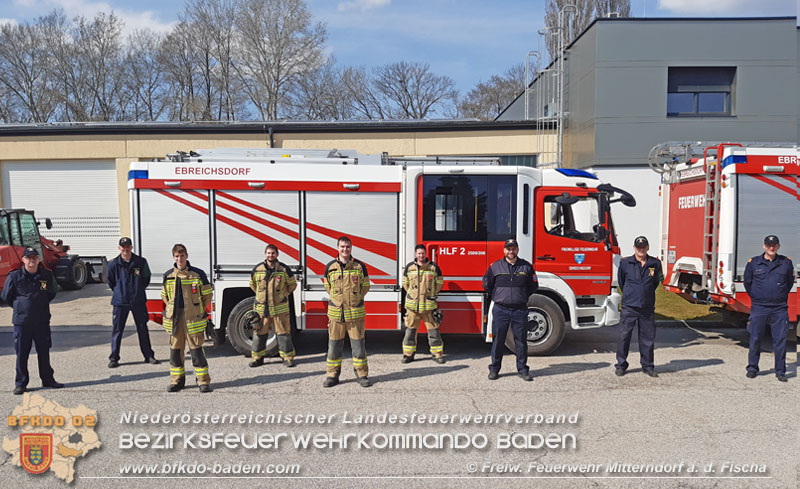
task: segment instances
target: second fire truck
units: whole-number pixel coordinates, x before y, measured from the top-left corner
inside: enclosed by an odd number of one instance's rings
[[[662,174],[661,197],[661,258],[666,268],[664,287],[692,302],[721,306],[730,322],[743,323],[750,310],[750,299],[743,285],[744,270],[749,259],[763,252],[762,245],[765,236],[775,234],[781,238],[780,254],[793,258],[796,270],[800,272],[800,150],[793,144],[741,143],[686,143],[674,142],[658,145],[650,151],[650,164],[653,169]],[[796,324],[800,311],[800,294],[796,279],[788,300],[790,321]]]
[[[280,250],[280,259],[296,272],[299,285],[291,302],[294,322],[297,330],[327,330],[326,295],[321,279],[326,263],[335,257],[336,238],[345,234],[353,240],[353,256],[367,264],[372,286],[366,298],[367,330],[401,330],[402,275],[405,264],[413,259],[415,243],[423,243],[444,274],[444,289],[437,299],[444,316],[442,333],[473,333],[491,341],[491,328],[486,326],[490,303],[485,299],[480,280],[489,264],[503,256],[504,239],[517,237],[521,256],[535,265],[540,289],[529,299],[527,341],[530,354],[548,354],[560,345],[567,329],[580,330],[618,324],[620,295],[616,292],[615,263],[619,253],[611,217],[611,203],[636,204],[625,191],[601,183],[593,174],[578,170],[500,166],[496,159],[397,158],[332,151],[280,149],[243,150],[221,149],[172,154],[165,160],[132,163],[128,179],[135,250],[149,259],[155,278],[148,292],[148,308],[154,320],[159,321],[162,309],[157,273],[172,266],[170,250],[175,241],[187,245],[191,264],[210,271],[214,287],[212,319],[238,352],[249,354],[251,333],[245,317],[254,304],[248,281],[253,264],[263,259],[264,244],[273,242]]]

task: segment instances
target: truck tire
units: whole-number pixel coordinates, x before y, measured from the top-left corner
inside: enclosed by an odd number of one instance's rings
[[[88,278],[88,271],[85,263],[80,258],[74,257],[67,271],[66,277],[60,283],[61,287],[70,290],[77,290],[84,287]]]
[[[547,355],[555,351],[563,341],[566,331],[565,317],[559,306],[550,298],[542,295],[534,294],[528,300],[528,320],[526,330],[528,355],[540,356]],[[504,344],[513,352],[515,345],[513,335],[510,328]]]
[[[227,339],[236,351],[241,354],[249,357],[251,354],[253,331],[246,318],[246,314],[253,309],[255,298],[251,296],[242,300],[234,306],[228,318],[226,327]],[[267,356],[276,356],[278,349],[277,338],[272,330],[268,339],[266,347],[267,352]]]

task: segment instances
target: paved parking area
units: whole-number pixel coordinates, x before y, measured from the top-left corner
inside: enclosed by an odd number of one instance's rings
[[[613,375],[615,330],[608,329],[569,334],[557,355],[528,360],[536,380],[525,383],[514,375],[513,355],[507,356],[500,380],[487,380],[489,346],[474,336],[445,336],[446,365],[431,362],[423,335],[417,362],[400,364],[400,333],[367,333],[371,387],[366,390],[354,382],[349,359],[345,357],[341,385],[323,390],[326,335],[303,331],[297,341],[298,367],[287,370],[276,359],[254,370],[228,346],[207,349],[214,393],[199,394],[190,373],[187,379],[190,387],[177,394],[168,394],[168,335],[151,323],[151,338],[161,365],[141,364],[134,327],[130,324],[123,342],[121,368],[108,370],[110,318],[109,296],[99,284],[83,291],[62,293],[54,306],[52,357],[57,379],[68,386],[61,390],[39,389],[35,359],[30,359],[33,392],[70,408],[82,404],[98,412],[97,432],[104,447],[76,461],[76,487],[140,487],[175,483],[204,487],[260,487],[270,483],[291,487],[674,487],[797,488],[800,445],[796,420],[800,398],[794,344],[787,359],[792,365],[788,384],[774,378],[771,353],[762,354],[762,374],[752,380],[745,378],[747,332],[718,325],[677,324],[659,326],[656,347],[657,380],[641,374],[634,342],[629,373],[620,378]],[[286,434],[278,448],[123,448],[128,435],[183,435],[193,433]],[[0,308],[0,370],[7,376],[0,397],[0,409],[8,416],[23,399],[12,395],[14,358],[9,310]],[[194,477],[199,474],[174,473],[192,463],[207,467],[252,464],[274,467],[298,466],[300,471],[270,482],[259,478],[277,475],[203,474],[196,479],[156,480],[152,477]],[[163,423],[134,424],[128,421],[136,414],[272,416],[271,421]],[[5,456],[0,475],[11,486],[64,487],[53,475],[30,476]],[[328,442],[317,448],[296,448],[292,438],[315,434]],[[147,476],[120,473],[130,464],[158,466],[159,472]],[[466,435],[470,445],[463,449],[447,445],[447,436]],[[430,434],[424,447],[383,446],[419,438]],[[562,445],[536,446],[547,435],[560,437]],[[547,423],[547,415],[567,415],[565,423]],[[17,429],[5,427],[3,437],[17,437]],[[289,414],[300,414],[304,420],[285,420]],[[522,415],[522,421],[504,419],[504,415]],[[349,433],[354,436],[346,448],[341,443]],[[637,467],[641,463],[649,472],[630,472]],[[579,464],[572,472],[552,472]],[[331,422],[318,422],[322,415],[334,418]]]

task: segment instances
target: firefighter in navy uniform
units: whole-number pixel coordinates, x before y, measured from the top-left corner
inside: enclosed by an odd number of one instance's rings
[[[277,338],[279,354],[284,364],[288,367],[296,366],[294,362],[295,352],[291,337],[291,327],[289,301],[290,294],[296,289],[297,284],[292,271],[284,264],[278,261],[279,252],[277,247],[272,244],[268,244],[265,249],[265,260],[254,267],[251,273],[250,286],[255,294],[254,312],[258,315],[258,325],[254,329],[250,367],[257,367],[263,365],[266,352],[266,345],[270,331],[274,329]]]
[[[16,355],[16,370],[14,394],[19,395],[26,392],[29,380],[28,359],[32,345],[36,346],[39,374],[43,387],[61,388],[65,385],[54,380],[54,372],[50,364],[49,351],[51,346],[50,313],[49,304],[56,295],[56,284],[53,274],[41,264],[39,253],[36,249],[29,247],[23,251],[23,267],[13,271],[9,274],[0,297],[2,301],[13,308],[13,336]]]
[[[527,261],[518,257],[519,249],[518,242],[513,238],[508,238],[504,245],[504,258],[496,261],[488,268],[482,279],[483,288],[494,303],[492,310],[492,335],[491,362],[489,369],[488,380],[498,380],[505,347],[505,340],[510,328],[514,338],[515,344],[516,365],[519,377],[526,381],[534,380],[527,365],[527,348],[526,329],[528,313],[527,309],[528,299],[538,288],[538,279],[532,265]]]
[[[655,298],[655,291],[663,280],[663,272],[660,260],[648,255],[649,243],[646,237],[640,236],[634,239],[634,254],[621,260],[618,272],[618,284],[622,292],[622,308],[620,322],[620,334],[617,346],[615,372],[616,376],[623,376],[628,368],[627,358],[634,327],[638,327],[638,342],[640,354],[640,360],[643,372],[651,377],[658,377],[654,365],[654,344],[656,329],[654,318]]]
[[[212,298],[212,288],[205,273],[201,269],[191,266],[188,261],[188,254],[185,246],[177,243],[171,250],[176,265],[164,273],[161,295],[165,305],[163,320],[163,326],[170,335],[170,384],[167,392],[176,392],[185,387],[184,351],[187,341],[189,348],[196,379],[200,392],[211,392],[208,363],[203,350],[207,320],[207,308]]]
[[[424,322],[428,332],[428,337],[431,354],[436,362],[442,364],[446,362],[443,356],[443,344],[439,328],[440,322],[437,318],[437,297],[443,286],[443,280],[440,268],[427,258],[425,246],[419,243],[415,248],[415,260],[409,263],[405,268],[402,281],[402,285],[406,292],[405,304],[406,312],[405,323],[406,329],[402,346],[403,355],[402,362],[409,363],[414,360],[417,346],[417,336],[420,322]]]
[[[122,237],[117,244],[120,254],[108,263],[107,283],[113,292],[111,303],[113,308],[112,317],[112,327],[111,352],[109,359],[108,368],[117,368],[119,364],[121,343],[125,326],[129,312],[133,315],[139,341],[139,346],[145,363],[156,364],[161,363],[156,359],[152,349],[147,326],[148,316],[145,291],[151,280],[151,272],[147,262],[144,258],[132,253],[132,240],[128,237]]]
[[[760,342],[769,326],[773,342],[775,376],[781,382],[787,382],[785,359],[787,336],[789,330],[788,303],[788,295],[795,282],[795,270],[791,259],[777,253],[780,247],[779,237],[773,235],[767,235],[763,243],[764,253],[750,259],[745,267],[744,278],[744,286],[751,299],[751,310],[748,328],[750,334],[748,363],[746,377],[755,378],[759,370]]]
[[[328,330],[329,336],[326,377],[322,387],[331,387],[338,384],[341,368],[344,340],[346,334],[350,339],[354,368],[359,384],[363,387],[369,387],[367,358],[365,344],[365,310],[364,297],[371,287],[366,266],[360,261],[352,257],[352,243],[348,237],[344,236],[337,239],[338,257],[326,265],[323,279],[325,288],[329,296],[327,315],[329,320]]]

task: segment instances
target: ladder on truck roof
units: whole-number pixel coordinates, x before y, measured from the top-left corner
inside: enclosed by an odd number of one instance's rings
[[[500,157],[484,156],[390,156],[386,152],[379,154],[363,154],[353,150],[343,150],[333,149],[329,150],[309,149],[277,148],[216,148],[214,149],[201,149],[190,151],[178,151],[166,155],[166,159],[156,160],[177,163],[196,163],[227,162],[246,161],[252,163],[266,163],[270,164],[289,163],[315,163],[349,165],[388,165],[395,166],[456,165],[501,166]]]

